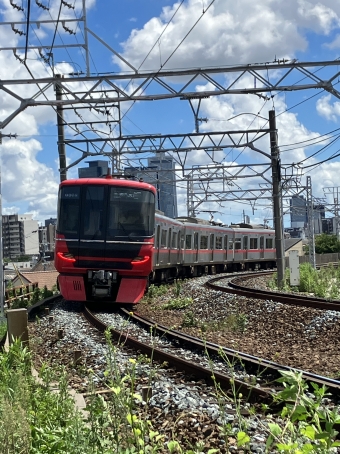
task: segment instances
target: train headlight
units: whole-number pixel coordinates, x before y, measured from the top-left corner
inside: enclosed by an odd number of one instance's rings
[[[138,256],[133,259],[132,259],[131,263],[139,264],[143,264],[147,262],[149,260],[149,256]]]
[[[73,255],[73,254],[66,252],[58,252],[57,255],[59,258],[65,261],[72,262],[72,263],[77,261],[76,260]]]

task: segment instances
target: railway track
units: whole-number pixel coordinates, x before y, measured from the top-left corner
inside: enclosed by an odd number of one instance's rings
[[[211,289],[217,291],[225,292],[247,297],[261,299],[270,300],[281,303],[318,309],[325,310],[340,311],[340,301],[331,301],[320,298],[294,294],[283,293],[247,287],[246,282],[254,278],[254,273],[244,274],[240,277],[233,279],[227,277],[217,277],[210,280],[204,285]],[[256,273],[255,277],[258,276],[267,276],[272,274],[274,272],[266,272],[264,273]],[[226,284],[222,285],[217,283],[226,281]]]
[[[145,332],[151,332],[156,335],[171,342],[173,349],[171,353],[150,342],[142,342],[128,334],[128,326],[124,329],[115,329],[110,327],[92,312],[89,308],[85,307],[84,314],[88,320],[102,332],[109,328],[112,337],[125,345],[134,349],[155,360],[169,365],[194,376],[198,379],[203,379],[210,384],[216,381],[221,388],[245,395],[248,401],[255,402],[272,402],[275,392],[281,389],[275,384],[275,380],[281,376],[280,371],[288,371],[293,369],[283,365],[208,342],[158,324],[153,321],[124,309],[119,309],[129,322],[142,326]],[[300,371],[307,383],[316,383],[320,386],[325,385],[333,395],[340,395],[340,381],[308,372]],[[198,353],[211,359],[211,367],[205,367],[192,361],[179,356],[176,351],[178,347]],[[213,370],[213,363],[216,358],[223,358],[229,368],[229,373],[223,373]],[[255,384],[246,380],[237,379],[237,370],[243,370],[247,375],[260,377],[260,381]]]

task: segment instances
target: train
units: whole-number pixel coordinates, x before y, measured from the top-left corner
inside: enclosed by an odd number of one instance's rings
[[[71,301],[96,302],[123,304],[137,304],[143,296],[150,283],[164,282],[178,278],[195,277],[207,273],[213,274],[244,269],[265,269],[274,267],[276,262],[275,233],[272,229],[254,228],[244,225],[229,227],[212,223],[201,219],[185,217],[171,219],[155,209],[156,187],[143,181],[136,181],[107,175],[103,178],[84,178],[65,180],[59,186],[55,252],[55,267],[59,273],[58,280],[58,287],[64,298]]]

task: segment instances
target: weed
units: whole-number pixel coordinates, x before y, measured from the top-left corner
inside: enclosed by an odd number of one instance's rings
[[[178,310],[183,309],[192,304],[193,302],[192,298],[187,297],[185,298],[176,298],[163,305],[162,308],[163,309],[172,310],[170,309]]]
[[[194,315],[193,311],[188,311],[183,315],[182,324],[183,327],[195,327],[199,326],[199,322],[197,319]]]

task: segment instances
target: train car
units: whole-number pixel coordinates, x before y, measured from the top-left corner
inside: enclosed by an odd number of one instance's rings
[[[159,282],[176,277],[193,277],[208,273],[212,274],[235,270],[248,269],[263,269],[275,266],[276,254],[274,243],[274,231],[269,229],[237,228],[213,225],[207,221],[195,218],[182,217],[175,220],[156,214],[156,224],[155,251],[153,259],[153,280]]]
[[[143,295],[149,282],[161,282],[180,277],[193,277],[208,273],[213,274],[231,270],[268,268],[275,265],[274,231],[260,228],[254,229],[244,225],[229,227],[218,225],[213,225],[208,221],[186,217],[171,219],[155,211],[155,200],[156,190],[151,184],[110,177],[69,180],[62,182],[60,186],[58,204],[58,218],[56,234],[55,267],[59,272],[58,282],[60,290],[65,299],[76,301],[98,301],[118,303],[137,303]]]
[[[76,301],[97,301],[123,303],[137,303],[143,295],[152,269],[152,259],[154,243],[155,203],[155,187],[146,183],[109,177],[102,178],[66,180],[60,184],[58,203],[58,217],[56,233],[55,266],[59,273],[58,282],[61,293],[65,299]]]

